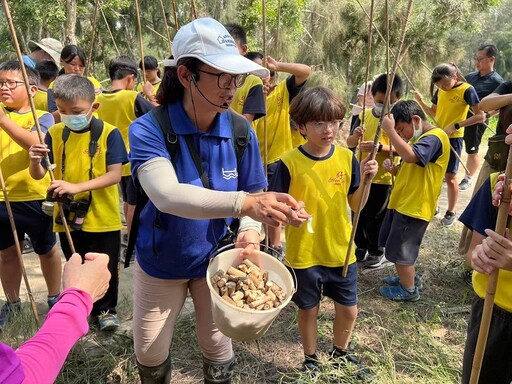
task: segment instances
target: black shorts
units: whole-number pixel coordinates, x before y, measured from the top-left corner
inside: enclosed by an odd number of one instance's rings
[[[479,384],[510,384],[512,381],[512,357],[509,355],[512,350],[512,313],[494,305],[493,309],[489,332],[481,369],[479,379]],[[463,361],[463,366],[462,383],[465,384],[469,383],[471,372],[473,359],[480,327],[484,300],[476,296],[473,302],[468,328]]]
[[[123,201],[128,204],[131,205],[136,205],[137,201],[137,192],[134,181],[131,175],[129,176],[123,176],[121,179],[120,184],[122,195]]]
[[[382,225],[379,237],[379,246],[385,247],[385,255],[387,260],[399,265],[411,266],[415,264],[419,253],[419,249],[428,225],[427,221],[422,220],[401,214],[395,210],[388,209]]]
[[[465,127],[464,131],[464,135],[463,139],[466,153],[469,154],[474,154],[478,153],[480,144],[484,133],[487,127],[483,124],[477,124],[467,127]]]
[[[346,306],[353,306],[357,304],[357,263],[354,263],[349,266],[345,279],[342,275],[342,267],[332,267],[318,266],[302,269],[294,269],[295,274],[297,279],[297,290],[292,299],[295,304],[301,309],[310,309],[316,306],[320,302],[322,294],[330,298],[337,303]]]
[[[48,253],[56,243],[56,236],[53,230],[53,218],[45,214],[42,210],[41,205],[43,200],[23,202],[11,202],[10,205],[12,210],[18,239],[21,243],[26,233],[30,238],[36,254],[42,255]],[[15,244],[11,226],[5,202],[0,202],[0,251],[9,248]]]
[[[451,146],[450,151],[450,156],[447,168],[446,173],[456,174],[458,172],[459,164],[459,160],[455,154],[453,152],[452,148],[456,151],[460,158],[462,151],[463,139],[461,138],[450,138],[449,141]]]

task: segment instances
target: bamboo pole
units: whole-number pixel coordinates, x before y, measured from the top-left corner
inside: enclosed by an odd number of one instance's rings
[[[469,173],[469,171],[467,168],[459,155],[451,145],[450,144],[450,148],[459,161],[460,163],[467,173]],[[376,31],[383,42],[386,43],[386,40],[380,31],[374,23],[375,32]],[[398,66],[402,72],[408,80],[411,85],[413,84],[407,76],[406,73],[400,63],[398,61]],[[362,5],[359,0],[356,0],[356,1],[362,9],[368,18],[370,17]],[[435,125],[438,126],[440,125],[434,120],[436,119],[432,119]],[[391,55],[396,59],[396,57],[391,51]]]
[[[165,31],[167,36],[167,40],[169,44],[169,54],[172,50],[172,46],[170,33],[166,15],[165,8],[163,2],[163,0],[160,0],[161,9],[162,9],[163,18],[165,26]]]
[[[146,83],[145,65],[144,60],[144,52],[142,34],[141,20],[140,18],[139,1],[135,0],[136,17],[137,17],[138,30],[139,44],[141,56],[141,65],[143,81],[143,85],[147,84]]]
[[[369,85],[368,84],[371,62],[372,45],[373,23],[374,4],[374,0],[371,0],[370,11],[370,20],[368,32],[368,49],[366,63],[366,68],[364,84],[364,92],[363,99],[362,114],[360,114],[361,118],[361,127],[364,133],[365,127],[365,116],[366,102]],[[362,162],[362,153],[359,149],[359,161]],[[361,136],[358,142],[358,147],[362,140],[363,136]]]
[[[99,0],[95,0],[95,5],[93,17],[91,25],[92,30],[91,37],[89,44],[88,54],[87,58],[86,67],[85,71],[86,75],[89,75],[93,54],[93,50],[95,41],[96,31],[96,26],[99,10]]]
[[[264,139],[263,142],[263,162],[265,166],[265,177],[268,181],[268,134],[267,117],[266,112],[263,118]],[[266,63],[266,57],[267,52],[266,47],[266,0],[261,0],[262,10],[262,44],[263,64],[265,67]],[[269,228],[267,224],[265,230],[266,234],[265,239],[265,245],[268,250],[269,242]],[[265,112],[267,109],[267,105],[266,94],[264,98],[265,106]]]
[[[473,361],[469,384],[474,384],[478,383],[489,332],[490,325],[499,275],[499,269],[497,269],[490,274],[487,283],[486,292],[478,336]],[[509,147],[506,170],[505,171],[505,179],[501,202],[498,211],[498,215],[495,228],[495,232],[505,237],[509,212],[508,213],[511,197],[511,192],[509,183],[512,178],[512,152]]]
[[[363,201],[365,201],[369,193],[369,189],[371,180],[364,174],[362,182],[363,182],[363,190],[354,216],[350,240],[349,241],[342,274],[346,277],[348,270],[349,263],[356,231],[360,216]],[[388,82],[385,98],[385,105],[389,105],[390,96],[392,87],[391,85],[394,80],[398,66],[399,57],[401,56],[401,52],[404,42],[407,29],[412,11],[413,0],[409,0],[408,4],[406,17],[403,28],[398,49],[395,58],[391,77],[391,81]],[[376,131],[371,152],[370,153],[370,159],[375,159],[377,147],[381,132],[382,120],[385,114],[383,110],[380,117],[379,124]]]
[[[0,166],[0,182],[2,190],[10,224],[17,254],[24,282],[26,288],[30,303],[32,312],[33,313],[36,325],[38,327],[40,326],[40,322],[35,301],[28,278],[24,264],[20,244],[18,237],[15,223],[11,206],[9,200],[4,178],[3,173]]]
[[[117,54],[119,56],[120,56],[120,52],[118,48],[111,30],[104,12],[103,9],[102,5],[100,5],[100,11],[102,15],[102,17],[104,21],[110,36]]]
[[[191,20],[193,20],[197,19],[197,14],[195,0],[191,0]]]
[[[31,111],[34,121],[34,123],[40,144],[44,144],[44,135],[41,129],[34,102],[33,97],[30,96],[30,85],[27,73],[15,31],[7,0],[2,0],[2,2],[6,16],[14,47],[16,51],[25,85],[26,91],[29,96],[29,100]],[[63,223],[67,239],[69,243],[72,253],[75,253],[75,248],[65,216],[60,203],[58,201],[59,214]],[[46,154],[44,160],[47,165],[47,169],[50,176],[51,181],[55,180],[55,177],[53,173],[53,168],[49,160],[48,154]],[[20,262],[22,262],[21,258]]]
[[[174,17],[175,27],[175,28],[177,32],[179,28],[178,13],[176,2],[176,0],[172,0],[172,5]]]

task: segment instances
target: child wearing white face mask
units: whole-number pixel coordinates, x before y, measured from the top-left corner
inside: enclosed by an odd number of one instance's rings
[[[417,301],[419,297],[419,276],[416,275],[415,264],[423,237],[429,222],[434,216],[444,177],[450,156],[450,146],[448,136],[442,129],[431,126],[421,108],[414,100],[399,101],[393,108],[390,114],[383,118],[382,128],[389,138],[395,150],[402,159],[401,167],[395,167],[388,158],[384,164],[388,171],[396,172],[395,184],[391,193],[387,211],[379,236],[379,245],[385,246],[387,259],[395,264],[398,276],[391,276],[384,279],[385,286],[380,287],[380,293],[386,298],[397,301]]]
[[[95,101],[95,92],[93,84],[86,78],[79,75],[70,74],[57,77],[54,86],[54,94],[62,122],[51,127],[45,138],[45,145],[39,144],[32,145],[29,150],[30,161],[29,170],[32,177],[37,180],[43,178],[47,171],[47,165],[43,159],[48,152],[50,163],[57,164],[54,170],[55,180],[50,183],[47,200],[59,201],[67,222],[72,230],[71,235],[76,252],[84,255],[88,252],[99,252],[108,254],[110,259],[108,265],[111,276],[110,285],[105,297],[94,304],[91,315],[98,318],[100,330],[115,330],[119,324],[116,314],[118,283],[118,265],[121,242],[120,238],[121,224],[117,184],[120,180],[122,164],[127,163],[127,154],[121,134],[117,128],[92,116],[99,105]],[[59,233],[62,250],[68,261],[72,254],[57,208],[54,209],[54,231]]]
[[[383,133],[379,139],[376,159],[379,164],[379,169],[371,185],[367,203],[361,212],[355,238],[357,261],[364,261],[364,266],[368,268],[375,268],[385,262],[384,249],[378,245],[379,234],[386,210],[392,183],[392,176],[382,165],[384,160],[388,159],[392,150],[388,136]],[[387,88],[387,74],[380,74],[372,83],[371,92],[376,105],[372,108],[367,108],[357,117],[351,130],[351,134],[347,139],[348,148],[354,149],[359,145],[359,161],[365,158],[372,149],[374,137],[378,127]],[[395,76],[390,96],[390,104],[396,103],[403,95],[403,83],[399,76]]]

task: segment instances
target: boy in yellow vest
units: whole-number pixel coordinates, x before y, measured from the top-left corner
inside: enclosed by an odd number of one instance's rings
[[[50,178],[38,181],[33,180],[29,174],[29,156],[28,149],[39,142],[38,136],[29,102],[29,98],[37,91],[39,76],[34,69],[26,67],[29,79],[31,95],[27,95],[19,62],[9,61],[0,65],[0,165],[14,217],[19,241],[22,242],[25,232],[31,238],[34,250],[39,256],[42,271],[48,290],[48,304],[50,308],[56,303],[60,290],[61,270],[61,259],[52,228],[52,221],[42,210],[41,205],[45,198]],[[19,296],[22,274],[4,198],[0,194],[0,278],[7,301],[0,309],[0,330],[13,320],[13,314],[22,310]],[[44,111],[36,111],[41,129],[45,133],[54,122],[52,115]]]
[[[389,158],[392,149],[390,141],[386,134],[382,132],[378,144],[376,158],[380,169],[371,184],[367,203],[361,211],[358,225],[355,236],[356,254],[357,261],[364,261],[364,266],[368,268],[375,268],[385,262],[384,249],[378,245],[379,234],[387,207],[392,184],[392,176],[382,165],[385,160]],[[348,148],[355,149],[359,143],[360,159],[364,159],[372,149],[374,137],[378,127],[387,88],[387,74],[380,74],[372,83],[371,91],[375,104],[374,108],[367,108],[356,118],[347,141]],[[395,76],[392,86],[389,103],[394,104],[403,96],[403,83],[399,76]],[[364,127],[360,126],[364,118]]]
[[[153,108],[153,105],[138,92],[134,90],[137,80],[138,71],[137,66],[134,60],[127,56],[120,56],[112,59],[109,64],[109,76],[111,80],[111,86],[108,91],[104,91],[98,96],[96,100],[99,104],[97,112],[98,118],[118,128],[123,138],[127,152],[129,152],[129,147],[128,130],[131,123],[138,117],[142,116]],[[125,164],[122,169],[121,189],[124,203],[124,213],[126,220],[127,234],[130,233],[131,225],[136,203],[136,188],[132,179],[129,164]],[[123,243],[127,241],[127,236],[123,236]]]
[[[46,176],[47,168],[41,161],[45,153],[49,153],[50,161],[56,163],[54,174],[56,179],[50,184],[49,193],[56,199],[62,202],[61,206],[72,231],[71,235],[76,252],[82,255],[92,251],[109,254],[108,268],[111,274],[110,285],[104,297],[94,304],[91,315],[98,318],[99,328],[104,331],[116,329],[119,325],[116,310],[118,291],[118,267],[120,248],[120,236],[121,224],[117,184],[121,178],[122,164],[127,163],[127,154],[119,129],[92,116],[99,104],[95,101],[95,89],[93,84],[86,78],[76,74],[67,74],[58,77],[54,85],[54,94],[62,122],[51,127],[45,139],[46,145],[38,144],[31,147],[30,175],[37,180]],[[72,254],[59,214],[55,208],[54,213],[55,221],[54,230],[59,233],[62,248],[67,261]]]
[[[263,84],[262,79],[254,75],[249,74],[241,88],[237,88],[230,106],[234,111],[244,116],[251,123],[261,117],[265,116],[266,112],[265,99],[263,89]],[[248,49],[246,33],[243,27],[237,24],[231,23],[225,25],[225,27],[234,40],[241,55],[244,56],[248,53]]]
[[[379,244],[385,247],[385,258],[394,263],[399,277],[392,276],[384,279],[385,286],[380,287],[380,293],[386,298],[397,301],[419,301],[419,279],[414,270],[421,243],[429,222],[434,216],[442,186],[442,181],[447,169],[450,156],[450,145],[448,137],[444,130],[432,126],[427,122],[426,117],[420,106],[414,100],[399,101],[393,108],[390,114],[383,118],[382,128],[389,138],[395,150],[401,158],[401,163],[397,168],[388,158],[383,165],[387,170],[396,174],[395,184],[390,196],[388,207],[379,236]]]
[[[54,101],[53,97],[49,97],[48,92],[49,87],[51,83],[55,80],[58,75],[59,70],[57,66],[54,62],[49,60],[37,62],[35,69],[39,72],[40,80],[37,92],[34,97],[34,101],[36,109],[45,111],[52,112],[56,110],[56,105],[54,105]]]
[[[281,156],[269,190],[289,193],[296,198],[304,202],[310,217],[308,224],[297,228],[287,225],[285,230],[287,246],[286,261],[297,277],[297,290],[292,299],[299,309],[298,321],[304,352],[303,370],[312,373],[320,370],[317,352],[317,320],[322,294],[334,300],[335,316],[333,326],[333,347],[329,354],[334,367],[342,368],[351,362],[359,366],[356,375],[360,378],[368,377],[368,369],[360,366],[358,359],[347,350],[357,315],[357,265],[355,255],[351,254],[347,276],[341,276],[351,234],[351,220],[347,210],[347,204],[354,209],[362,198],[363,185],[359,182],[364,175],[371,179],[377,174],[377,161],[365,159],[360,164],[349,149],[336,146],[334,142],[346,110],[339,97],[327,88],[317,87],[302,91],[293,100],[290,109],[291,118],[296,122],[301,133],[308,140],[305,144]]]

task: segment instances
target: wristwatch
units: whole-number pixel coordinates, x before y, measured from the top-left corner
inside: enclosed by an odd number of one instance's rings
[[[461,128],[459,123],[454,123],[454,127],[457,131],[458,130]]]

